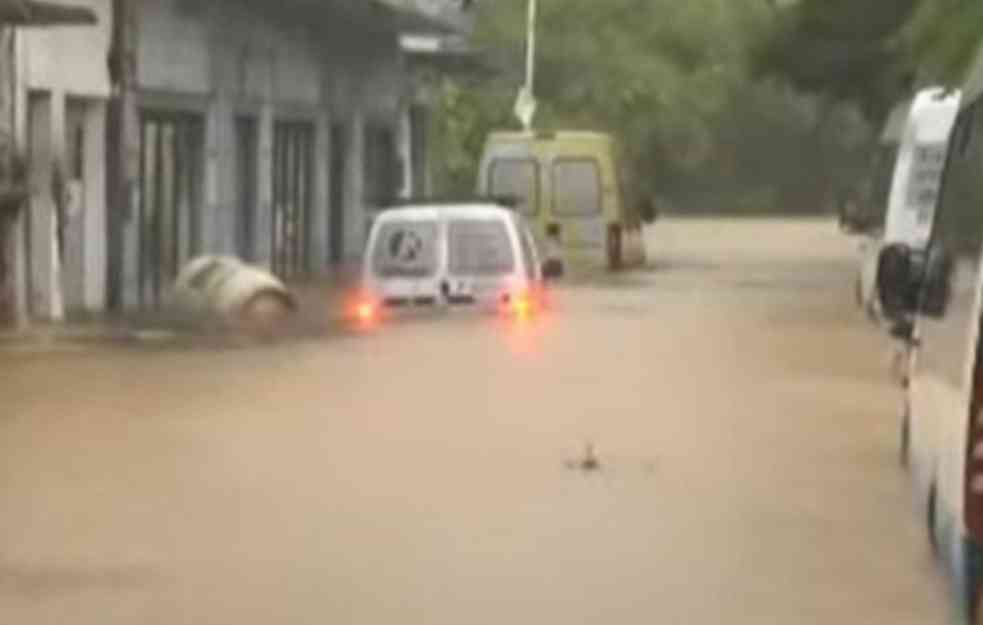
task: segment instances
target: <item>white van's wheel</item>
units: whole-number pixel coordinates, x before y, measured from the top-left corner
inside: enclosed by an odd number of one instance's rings
[[[607,244],[608,268],[612,271],[620,271],[624,266],[623,257],[624,249],[623,242],[623,233],[621,227],[617,225],[611,225],[608,229]]]

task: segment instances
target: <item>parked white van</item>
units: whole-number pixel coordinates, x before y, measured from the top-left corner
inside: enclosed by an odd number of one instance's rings
[[[412,203],[384,210],[374,219],[364,257],[361,299],[356,306],[356,315],[364,321],[395,309],[417,307],[471,306],[527,314],[541,303],[542,270],[534,238],[522,219],[514,211],[492,202],[474,201],[441,203]]]
[[[980,343],[983,231],[983,102],[979,86],[964,88],[963,99],[948,145],[943,182],[926,249],[922,207],[912,216],[896,220],[905,232],[882,250],[879,260],[878,291],[886,316],[901,320],[896,333],[910,339],[911,354],[902,423],[902,458],[910,468],[920,518],[926,519],[926,534],[951,573],[960,611],[968,622],[983,622],[981,583],[983,579],[983,354]],[[927,198],[933,185],[925,184]]]
[[[875,321],[881,317],[876,290],[878,259],[881,249],[895,243],[903,243],[915,250],[924,250],[930,236],[932,221],[944,165],[948,138],[959,109],[960,93],[934,87],[920,91],[911,104],[902,134],[891,182],[883,231],[879,236],[865,240],[861,246],[861,267],[858,279],[858,303]]]

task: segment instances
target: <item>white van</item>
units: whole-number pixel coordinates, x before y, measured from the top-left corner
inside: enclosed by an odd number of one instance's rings
[[[880,317],[876,287],[878,259],[881,249],[895,243],[903,243],[916,250],[923,250],[928,242],[945,159],[948,138],[959,109],[960,93],[934,87],[920,91],[911,103],[899,145],[889,192],[883,232],[878,237],[865,240],[861,245],[861,266],[858,281],[858,303],[876,322]]]
[[[880,253],[878,287],[885,315],[893,319],[913,319],[913,323],[901,322],[898,334],[908,334],[911,346],[902,422],[901,457],[910,468],[919,515],[926,523],[926,533],[951,575],[961,611],[968,622],[983,622],[983,466],[983,353],[980,346],[983,235],[983,97],[967,88],[949,142],[943,181],[927,248],[920,219],[902,220],[909,236],[899,236]]]
[[[384,210],[374,219],[364,257],[362,283],[364,300],[358,304],[357,315],[367,321],[376,314],[401,308],[458,306],[462,305],[524,313],[540,303],[542,272],[534,238],[522,219],[513,211],[492,202],[466,202],[409,204]]]

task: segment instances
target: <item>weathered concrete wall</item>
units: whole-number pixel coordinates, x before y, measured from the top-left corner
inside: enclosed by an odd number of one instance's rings
[[[174,92],[206,94],[210,91],[208,46],[209,36],[207,13],[209,2],[186,2],[179,0],[150,0],[139,3],[137,78],[140,87]]]

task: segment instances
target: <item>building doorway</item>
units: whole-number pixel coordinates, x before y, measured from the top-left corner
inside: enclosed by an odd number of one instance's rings
[[[177,275],[183,265],[200,252],[200,229],[204,156],[204,120],[200,114],[144,110],[141,121],[141,147],[138,258],[139,302],[142,308],[159,306],[162,293]]]

